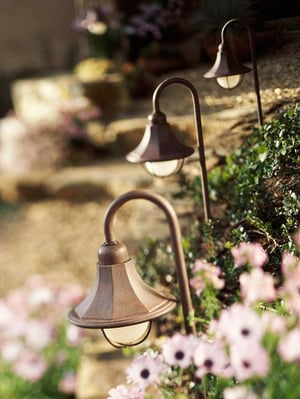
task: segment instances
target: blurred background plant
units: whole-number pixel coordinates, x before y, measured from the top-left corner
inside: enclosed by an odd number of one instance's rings
[[[263,52],[271,45],[283,40],[280,29],[274,29],[270,32],[265,32],[264,22],[266,18],[262,11],[265,6],[264,1],[242,0],[217,0],[213,2],[208,0],[191,0],[187,1],[179,0],[144,0],[134,1],[128,6],[117,0],[108,2],[85,0],[76,0],[75,5],[76,14],[73,26],[80,35],[81,42],[87,44],[86,52],[83,58],[102,58],[112,60],[121,73],[124,71],[123,64],[132,64],[135,74],[131,76],[130,84],[136,78],[135,86],[142,86],[146,81],[140,78],[143,74],[150,73],[154,75],[195,66],[201,61],[214,60],[220,40],[221,29],[228,20],[235,18],[241,20],[249,26],[254,33],[257,51]],[[249,60],[250,55],[248,39],[248,34],[240,24],[236,24],[229,29],[227,34],[232,36],[229,41],[241,60]],[[146,95],[152,92],[151,88],[146,91]]]
[[[47,11],[42,15],[44,5],[36,3],[32,0],[20,13],[13,9],[15,5],[8,3],[8,14],[2,22],[4,31],[3,39],[3,62],[0,69],[1,90],[0,95],[0,116],[4,115],[14,105],[10,96],[10,86],[14,80],[65,72],[72,72],[77,63],[87,58],[109,58],[119,65],[128,62],[138,65],[139,69],[158,74],[193,66],[207,60],[208,53],[206,49],[212,40],[215,49],[220,31],[227,19],[240,18],[254,28],[255,34],[265,33],[269,35],[269,40],[265,34],[258,44],[263,49],[278,47],[281,41],[286,40],[286,20],[276,23],[276,19],[290,17],[299,15],[299,6],[292,0],[240,0],[209,1],[203,0],[138,0],[127,2],[116,0],[75,0],[63,5],[53,2],[46,6]],[[19,49],[17,53],[9,43],[11,36]],[[49,21],[55,17],[57,21],[57,31]],[[293,23],[296,31],[299,23],[296,19]],[[10,32],[10,25],[18,28]],[[236,28],[236,37],[242,32]],[[258,46],[257,34],[254,40]],[[270,20],[275,23],[266,24]],[[34,18],[37,14],[41,18]],[[26,30],[26,35],[21,34]]]
[[[90,2],[75,1],[75,18],[73,22],[73,27],[78,33],[83,34],[87,41],[89,46],[89,52],[91,57],[95,57],[113,59],[117,58],[123,47],[123,37],[122,32],[121,17],[114,7],[110,4],[102,5],[98,5],[94,2],[90,3]]]
[[[136,1],[130,6],[128,6],[116,1],[114,5],[110,3],[103,5],[99,2],[91,2],[87,1],[83,2],[79,0],[75,4],[76,15],[73,26],[76,31],[83,33],[89,44],[90,56],[94,57],[107,58],[124,61],[134,62],[138,59],[145,49],[152,41],[163,42],[176,42],[186,34],[187,27],[184,21],[186,16],[190,13],[196,1],[191,1],[185,2],[181,0],[151,1]]]
[[[253,1],[249,0],[215,0],[217,1],[202,0],[198,4],[190,18],[189,22],[193,30],[200,32],[200,43],[205,56],[209,59],[214,61],[221,39],[221,30],[225,23],[233,18],[241,20],[252,28],[259,25],[260,21],[259,13],[254,11],[253,6]],[[234,48],[234,53],[239,54],[238,59],[249,59],[249,46],[247,34],[244,28],[238,24],[233,27],[237,30],[234,34],[232,34],[232,29],[230,29],[228,35],[231,35],[227,42]]]
[[[9,292],[0,302],[0,396],[9,399],[23,399],[27,397],[39,399],[59,399],[75,397],[76,385],[76,373],[81,352],[80,345],[83,341],[85,335],[83,330],[69,324],[66,319],[67,311],[82,300],[86,293],[79,285],[69,285],[61,286],[50,284],[41,275],[34,275],[19,289]]]
[[[31,107],[34,112],[33,121],[27,113],[28,121],[19,116],[12,114],[7,116],[0,121],[0,171],[12,175],[25,175],[35,170],[43,170],[60,167],[68,164],[71,160],[71,148],[70,143],[77,141],[83,142],[87,139],[86,127],[86,123],[99,117],[100,113],[98,108],[90,104],[86,98],[82,97],[78,97],[73,99],[53,102],[43,110],[40,102],[40,108],[38,114],[36,107]]]
[[[138,91],[140,95],[143,90],[136,90],[151,79],[142,78],[144,74],[159,73],[173,69],[182,68],[186,63],[186,59],[199,59],[200,50],[197,43],[187,46],[187,40],[192,43],[189,39],[191,32],[189,26],[188,19],[197,1],[168,0],[160,1],[137,1],[128,6],[116,1],[112,4],[101,5],[101,2],[76,2],[76,16],[73,26],[81,35],[81,39],[85,39],[88,44],[88,49],[85,58],[104,58],[112,60],[118,66],[121,73],[129,69],[121,66],[131,64],[135,74],[131,74],[129,83],[136,88],[131,92],[135,95]],[[151,90],[152,88],[144,91],[147,95]],[[132,82],[136,77],[136,83]]]

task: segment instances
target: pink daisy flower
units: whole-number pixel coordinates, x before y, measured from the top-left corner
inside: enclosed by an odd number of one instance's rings
[[[216,289],[222,289],[224,286],[224,280],[220,278],[221,273],[221,269],[219,267],[205,261],[206,260],[197,259],[193,269],[194,277],[190,279],[190,283],[191,287],[195,290],[197,296],[201,296],[200,295],[207,284],[211,284]]]
[[[285,268],[285,280],[283,285],[280,290],[280,293],[285,300],[285,302],[287,309],[300,315],[300,298],[299,294],[300,286],[300,262],[296,261],[297,257],[293,257],[294,260],[293,263],[289,263],[290,267]],[[289,257],[290,261],[292,259]]]
[[[282,256],[281,267],[282,271],[287,278],[290,274],[293,274],[296,270],[300,268],[300,259],[294,255],[288,252],[285,252]]]
[[[284,334],[287,328],[287,319],[283,316],[279,315],[275,312],[269,311],[265,310],[267,311],[264,311],[261,317],[261,320],[264,326],[264,329],[273,333],[273,334],[280,335]]]
[[[265,272],[259,268],[255,268],[249,273],[243,273],[239,279],[241,291],[241,295],[244,300],[244,304],[252,304],[259,300],[274,301],[276,297],[276,291],[274,285],[274,280],[271,274]]]
[[[0,350],[1,356],[4,361],[9,362],[13,362],[17,360],[22,354],[23,350],[24,352],[24,347],[22,343],[18,341],[9,341],[2,344]]]
[[[23,353],[21,357],[15,362],[14,367],[14,372],[21,377],[31,382],[35,382],[41,379],[46,372],[48,368],[48,364],[45,359],[41,356],[33,352],[28,352]]]
[[[77,381],[76,376],[74,372],[68,372],[70,373],[66,373],[59,382],[58,386],[58,390],[63,393],[68,395],[72,394],[76,392]]]
[[[144,399],[144,391],[138,388],[134,387],[129,388],[124,385],[119,385],[115,388],[110,389],[108,393],[109,395],[107,399]]]
[[[203,280],[200,276],[197,276],[190,279],[190,285],[194,290],[196,295],[199,297],[205,288],[205,284]]]
[[[196,343],[196,339],[192,336],[185,336],[178,333],[167,340],[162,346],[162,353],[163,357],[167,364],[174,366],[178,366],[184,369],[190,366],[192,362],[192,358],[194,350]]]
[[[222,311],[219,322],[216,327],[216,337],[225,337],[229,343],[234,344],[237,342],[244,342],[245,345],[252,342],[260,342],[264,334],[264,326],[260,319],[259,315],[255,311],[248,307],[244,305],[238,303],[233,305],[229,308]]]
[[[200,378],[209,373],[216,375],[223,374],[223,372],[229,364],[229,360],[223,348],[219,343],[215,343],[207,342],[203,340],[199,339],[197,346],[194,353],[193,359],[194,363],[197,368],[196,373],[196,377]]]
[[[55,333],[54,329],[52,325],[46,321],[35,319],[27,323],[26,328],[25,334],[25,338],[26,344],[30,347],[35,350],[41,350],[48,346],[53,341],[55,337]]]
[[[14,312],[9,308],[5,302],[6,301],[1,300],[0,303],[0,329],[4,329],[11,323],[13,323],[15,317],[14,316]]]
[[[239,267],[246,264],[250,264],[254,268],[263,266],[268,260],[268,256],[261,244],[257,243],[242,242],[242,243],[232,249],[231,251],[234,261],[235,267]]]
[[[294,241],[297,246],[300,247],[300,228],[294,235]]]
[[[85,337],[85,331],[81,328],[78,327],[74,325],[68,325],[66,329],[66,337],[67,343],[71,346],[76,346],[80,345]]]
[[[280,356],[284,361],[291,362],[295,362],[299,363],[300,359],[300,328],[296,328],[292,330],[286,335],[286,336],[281,339],[278,345],[278,352]]]
[[[148,386],[158,384],[160,379],[160,375],[167,370],[167,366],[163,362],[161,355],[155,352],[150,351],[143,354],[136,358],[130,366],[126,369],[127,375],[127,379],[129,383],[132,383],[143,389],[144,389]]]
[[[254,377],[262,377],[266,376],[269,370],[270,359],[267,351],[261,345],[254,343],[249,343],[247,344],[239,342],[231,346],[230,350],[230,354],[231,364],[234,370],[236,378],[240,381],[243,381],[249,378]]]
[[[224,391],[224,399],[258,399],[258,398],[255,393],[251,391],[251,390],[243,386],[235,386],[237,387],[230,388],[226,388]]]

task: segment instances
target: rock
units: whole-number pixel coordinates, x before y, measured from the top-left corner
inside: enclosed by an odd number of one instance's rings
[[[90,137],[91,144],[97,148],[102,147],[110,148],[111,158],[97,161],[96,165],[68,167],[57,170],[38,171],[25,176],[15,177],[6,176],[1,179],[0,186],[0,197],[9,202],[25,201],[46,198],[63,199],[73,201],[85,201],[95,199],[99,201],[109,200],[128,190],[138,187],[149,187],[158,181],[144,171],[141,165],[131,164],[126,161],[125,156],[128,152],[137,146],[142,137],[147,122],[147,118],[129,118],[109,123],[106,127],[100,123],[98,133]],[[207,171],[215,166],[235,148],[240,145],[243,139],[252,131],[252,127],[255,122],[256,115],[249,115],[249,110],[241,109],[235,109],[202,117],[203,138],[205,149]],[[197,141],[193,114],[184,116],[173,116],[167,119],[175,134],[181,142],[196,147]],[[197,162],[198,156],[197,149],[193,157],[196,173],[200,173]],[[158,182],[156,187],[160,187]]]
[[[114,348],[107,342],[101,332],[91,334],[83,347],[83,351],[77,375],[78,382],[76,394],[76,399],[107,399],[109,390],[120,384],[126,384],[126,369],[132,362],[136,354],[125,356],[122,350]],[[151,340],[155,339],[155,329],[153,325],[149,336],[144,343],[140,344],[139,349],[140,351],[143,347],[147,348]],[[153,396],[154,399],[159,397]]]
[[[102,174],[100,168],[92,171],[90,168],[82,168],[66,168],[60,171],[46,179],[43,186],[48,197],[58,199],[63,199],[71,201],[78,201],[98,198],[100,202],[111,198],[107,187],[106,180],[101,178]]]
[[[129,93],[127,88],[122,74],[116,73],[111,74],[107,74],[104,79],[93,81],[81,82],[83,93],[91,102],[99,107],[101,114],[102,120],[109,120],[118,116],[128,108],[129,100]]]
[[[46,170],[34,172],[30,174],[22,176],[18,176],[10,175],[1,176],[0,183],[0,199],[1,199],[9,203],[14,203],[22,201],[31,200],[39,200],[43,199],[47,197],[47,193],[44,186],[44,181],[50,176],[54,173],[53,170]]]
[[[89,125],[87,134],[92,143],[96,146],[103,146],[109,148],[111,152],[114,156],[124,156],[135,147],[138,145],[143,135],[147,123],[148,123],[146,114],[144,118],[126,118],[117,120],[109,123],[105,126],[103,124],[94,122]],[[167,118],[176,136],[183,142],[188,145],[193,145],[196,139],[194,133],[194,120],[193,115],[169,117]]]
[[[44,183],[45,191],[49,197],[76,201],[88,200],[95,199],[99,201],[106,201],[111,199],[118,195],[135,187],[146,187],[150,185],[153,180],[152,176],[146,174],[143,169],[132,164],[128,164],[124,159],[124,166],[119,162],[105,162],[97,166],[82,167],[66,168],[49,177]]]
[[[81,359],[77,376],[78,380],[78,386],[76,394],[77,399],[107,399],[109,390],[117,385],[126,383],[126,375],[125,371],[132,361],[132,358],[125,358],[122,354],[121,350],[108,350],[110,351],[98,353],[95,351],[90,354],[84,354]]]
[[[154,180],[140,165],[131,164],[123,160],[115,161],[111,160],[95,166],[77,167],[69,167],[54,171],[41,171],[18,177],[10,176],[1,177],[0,182],[0,198],[6,202],[13,203],[24,201],[40,200],[45,198],[62,199],[72,201],[85,201],[96,200],[101,202],[109,200],[129,190],[139,187],[149,188]]]
[[[125,155],[138,145],[144,133],[147,122],[147,117],[143,118],[138,118],[122,119],[109,123],[99,139],[103,143],[105,140],[108,146],[111,142],[111,147],[114,155]],[[245,118],[251,113],[252,109],[236,108],[225,111],[201,116],[204,145],[213,146],[215,141],[225,130],[227,132],[231,127]],[[197,138],[195,128],[194,115],[172,116],[167,115],[167,119],[175,135],[179,140],[187,145],[196,146],[197,142]],[[98,140],[96,136],[91,139],[97,144]],[[231,145],[235,143],[230,141]]]
[[[72,74],[59,74],[40,78],[17,80],[13,83],[11,89],[14,109],[18,117],[27,123],[33,124],[43,121],[55,122],[59,117],[59,113],[57,105],[62,99],[71,99],[82,95],[82,90],[79,83]]]

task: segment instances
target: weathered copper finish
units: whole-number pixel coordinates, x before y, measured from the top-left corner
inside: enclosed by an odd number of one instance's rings
[[[213,78],[243,74],[252,70],[244,65],[240,63],[237,59],[233,54],[225,43],[225,33],[229,25],[236,23],[239,23],[247,31],[251,55],[252,63],[252,68],[254,83],[254,87],[256,95],[257,109],[257,113],[259,125],[263,125],[263,120],[261,103],[259,81],[257,67],[256,54],[253,36],[252,32],[247,24],[237,19],[230,19],[223,27],[221,33],[221,41],[214,65],[208,72],[204,74],[204,78]]]
[[[205,78],[214,78],[226,76],[238,75],[242,75],[251,71],[251,69],[244,65],[240,63],[236,57],[223,41],[219,46],[215,62],[212,68],[206,73],[204,75]]]
[[[134,163],[162,161],[185,158],[191,155],[194,151],[194,149],[179,142],[172,132],[171,127],[167,121],[164,113],[157,111],[148,116],[148,121],[143,138],[137,147],[126,156],[127,161]]]
[[[181,233],[178,220],[174,209],[163,197],[144,190],[135,190],[122,195],[115,199],[106,212],[104,224],[105,242],[99,249],[96,279],[90,292],[84,300],[69,313],[69,321],[79,327],[105,329],[133,325],[157,318],[167,313],[174,308],[177,299],[172,295],[162,291],[155,290],[143,282],[136,270],[133,261],[130,259],[125,245],[115,240],[112,233],[112,226],[114,217],[119,208],[125,203],[134,199],[146,199],[158,206],[165,214],[168,221],[181,298],[180,298],[183,310],[186,332],[195,334],[194,326],[189,324],[189,317],[193,310],[184,255],[181,242]]]
[[[188,88],[192,96],[197,140],[197,144],[199,156],[202,191],[203,206],[204,212],[204,220],[208,221],[211,217],[207,177],[207,173],[204,146],[199,97],[196,89],[192,83],[185,78],[177,77],[173,77],[164,80],[157,86],[153,94],[152,100],[153,108],[153,113],[148,117],[149,123],[146,128],[143,138],[136,148],[129,153],[126,158],[130,162],[145,162],[164,161],[188,157],[193,153],[193,148],[180,144],[174,136],[169,125],[166,120],[165,114],[160,111],[159,101],[160,95],[164,88],[172,84],[180,84]]]
[[[83,301],[70,312],[69,318],[72,323],[83,328],[97,328],[101,329],[106,328],[126,326],[132,324],[136,324],[159,317],[167,313],[175,307],[176,301],[175,296],[155,290],[143,282],[136,270],[134,263],[129,257],[125,246],[117,241],[104,243],[99,249],[99,261],[97,265],[96,277],[94,285],[89,294]]]
[[[112,232],[113,219],[120,207],[127,202],[134,199],[145,199],[155,204],[164,212],[168,222],[178,281],[186,334],[196,335],[195,325],[190,323],[190,316],[194,313],[193,309],[189,284],[181,238],[181,232],[177,216],[174,209],[168,201],[161,196],[144,190],[134,190],[120,196],[112,202],[105,215],[104,230],[106,242],[99,249],[99,260],[97,270],[97,274],[93,288],[87,297],[69,313],[69,319],[73,324],[85,328],[96,328],[103,329],[104,336],[114,346],[120,348],[127,345],[119,340],[111,341],[107,333],[112,328],[124,327],[139,324],[165,314],[174,308],[176,301],[172,295],[156,291],[144,283],[136,271],[133,263],[129,258],[126,247],[114,239]],[[150,330],[149,324],[141,336],[134,341],[130,341],[129,345],[139,344],[146,338]],[[194,393],[195,398],[200,399],[200,394]]]

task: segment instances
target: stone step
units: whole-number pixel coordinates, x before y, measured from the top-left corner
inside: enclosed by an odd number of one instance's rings
[[[89,132],[91,143],[97,147],[105,146],[112,155],[98,161],[93,160],[93,164],[85,166],[77,166],[58,169],[38,170],[22,175],[2,174],[0,181],[0,199],[9,202],[13,202],[39,200],[45,198],[62,199],[76,201],[84,201],[93,199],[112,198],[124,191],[138,187],[149,187],[154,184],[155,179],[146,173],[142,166],[128,163],[124,156],[137,145],[141,138],[145,127],[146,119],[140,118],[135,118],[115,121],[105,127],[98,125]],[[231,152],[234,147],[240,144],[240,139],[250,131],[251,127],[243,131],[242,126],[238,126],[238,131],[234,140],[234,131],[230,132],[231,140],[224,140],[224,134],[229,131],[233,125],[249,114],[249,109],[244,109],[237,111],[229,111],[203,117],[202,121],[206,160],[208,170],[218,164],[222,158]],[[192,115],[169,117],[169,122],[180,139],[189,145],[196,146],[194,119]],[[197,160],[197,151],[191,159]]]

